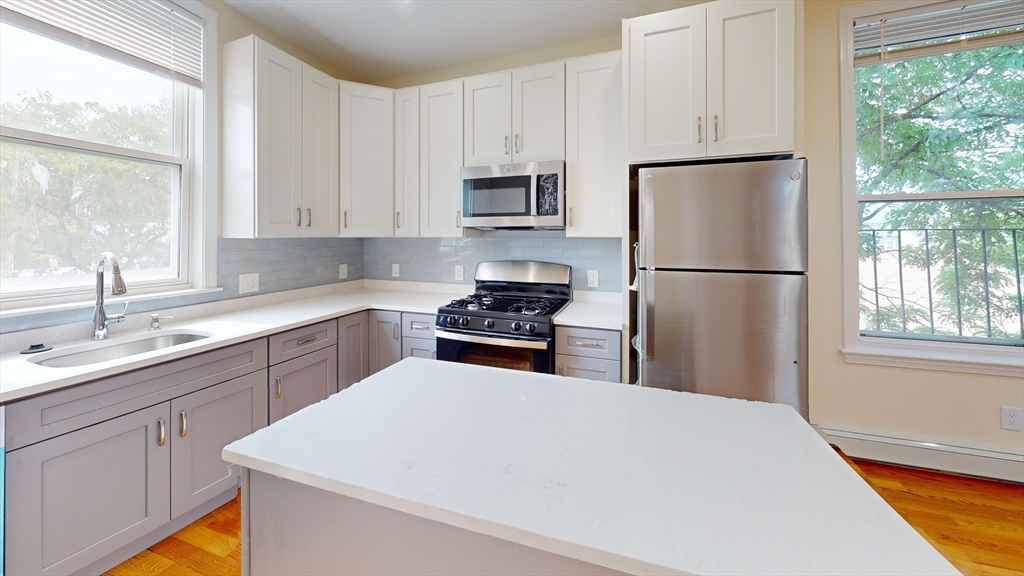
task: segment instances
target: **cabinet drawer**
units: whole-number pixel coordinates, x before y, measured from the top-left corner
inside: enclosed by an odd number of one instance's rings
[[[274,335],[269,337],[270,359],[270,364],[274,365],[335,344],[337,343],[337,321],[328,321],[311,325]]]
[[[556,353],[569,355],[619,361],[621,356],[621,332],[615,331],[601,330],[556,326]]]
[[[413,357],[431,359],[436,359],[437,342],[436,339],[413,338],[404,337],[402,341],[402,359]]]
[[[405,337],[431,339],[435,338],[435,329],[436,315],[415,314],[409,313],[402,313],[402,336]]]
[[[621,369],[619,361],[556,354],[556,374],[564,376],[611,382],[621,382]]]
[[[82,428],[184,395],[267,367],[267,340],[259,339],[92,382],[8,404],[6,411],[6,449],[9,451]]]

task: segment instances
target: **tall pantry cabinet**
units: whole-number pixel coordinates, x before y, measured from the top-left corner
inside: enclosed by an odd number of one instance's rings
[[[224,237],[251,238],[321,237],[338,235],[338,86],[335,80],[253,35],[249,36],[224,45],[223,123],[222,159],[224,175],[222,185],[222,229]]]

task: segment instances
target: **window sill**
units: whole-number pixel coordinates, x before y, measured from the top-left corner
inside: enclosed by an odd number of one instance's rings
[[[984,375],[1004,376],[1024,378],[1024,348],[1005,346],[977,345],[953,343],[904,341],[889,339],[860,337],[854,345],[842,349],[846,363],[922,369]]]
[[[127,302],[135,303],[153,300],[174,298],[191,296],[222,291],[220,287],[199,289],[183,289],[113,297],[108,294],[105,299],[105,305],[120,304]],[[61,312],[93,307],[95,302],[91,299],[86,301],[67,302],[56,304],[20,308],[0,309],[0,319],[10,318],[57,312]]]

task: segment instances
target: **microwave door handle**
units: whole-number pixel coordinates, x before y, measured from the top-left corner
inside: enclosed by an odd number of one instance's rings
[[[537,217],[538,215],[538,197],[540,193],[539,184],[539,175],[537,171],[532,171],[530,178],[531,185],[530,204],[530,216]]]

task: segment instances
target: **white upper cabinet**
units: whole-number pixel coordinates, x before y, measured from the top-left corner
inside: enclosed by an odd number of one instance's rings
[[[650,15],[623,21],[623,44],[628,85],[628,158],[631,163],[705,157],[752,155],[788,152],[794,150],[794,8],[792,0],[738,0],[713,2]]]
[[[704,131],[706,124],[706,76],[705,5],[699,5],[650,15],[625,21],[623,33],[624,49],[628,55],[629,107],[629,158],[630,162],[701,157],[706,155],[706,141]]]
[[[394,235],[394,139],[394,90],[386,88],[339,81],[340,121],[340,177],[341,237],[389,237]]]
[[[549,161],[565,158],[565,64],[561,61],[512,70],[512,157],[514,163]]]
[[[317,237],[337,236],[339,231],[338,192],[338,85],[335,79],[303,63],[303,84],[302,131],[303,137],[302,160],[303,164],[302,185],[303,235]]]
[[[617,51],[568,60],[565,64],[565,85],[566,107],[565,123],[566,155],[566,194],[567,210],[566,237],[622,237],[622,193],[626,168],[622,132],[621,84],[622,80],[621,53]]]
[[[419,237],[419,164],[420,160],[419,147],[419,87],[398,89],[395,93],[394,144],[394,166],[395,236],[404,237]]]
[[[788,151],[794,150],[794,49],[794,4],[790,1],[735,0],[707,4],[708,69],[707,73],[708,114],[711,119],[708,147],[708,156],[726,156]]]
[[[464,166],[475,166],[565,159],[565,71],[563,62],[559,61],[524,68],[468,78],[464,79]]]
[[[420,163],[419,167],[420,185],[420,237],[462,237],[461,216],[461,168],[463,164],[463,80],[455,80],[420,87]]]
[[[336,236],[338,232],[337,199],[337,94],[336,81],[255,36],[250,36],[225,44],[223,52],[224,75],[222,160],[224,172],[222,190],[222,232],[224,237],[245,238],[268,238]]]
[[[473,166],[512,163],[512,72],[507,71],[468,78],[464,79],[464,166]]]

